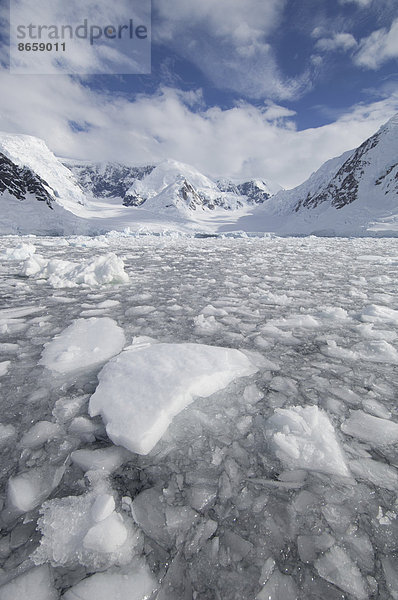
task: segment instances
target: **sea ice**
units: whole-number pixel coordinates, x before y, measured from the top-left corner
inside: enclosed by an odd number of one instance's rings
[[[125,344],[125,338],[123,330],[117,325],[115,321],[107,317],[99,318],[93,317],[89,319],[78,319],[48,343],[45,346],[39,363],[52,370],[63,374],[73,371],[83,369],[104,362],[121,351]]]
[[[197,344],[173,344],[162,343],[141,347],[131,347],[107,363],[98,376],[99,384],[89,403],[90,416],[101,415],[105,423],[108,435],[113,442],[141,455],[149,453],[165,432],[174,417],[197,397],[207,397],[222,389],[236,378],[253,374],[258,370],[245,354],[237,350]]]
[[[57,600],[59,596],[53,585],[53,581],[51,575],[49,565],[42,565],[44,566],[34,567],[13,579],[9,582],[0,588],[0,600]]]
[[[261,591],[256,597],[256,600],[297,600],[298,596],[298,589],[292,577],[288,575],[283,575],[276,568],[270,578]]]
[[[106,284],[119,284],[126,283],[130,280],[127,274],[124,270],[124,264],[123,260],[111,252],[110,254],[98,257],[89,262],[75,263],[69,261],[57,259],[46,259],[40,256],[35,255],[25,260],[21,271],[21,275],[43,280],[47,280],[50,285],[55,288],[60,288],[75,287],[82,284],[90,286],[94,286]]]
[[[146,600],[150,598],[157,587],[157,582],[147,566],[143,563],[136,562],[132,565],[121,570],[111,569],[104,573],[97,573],[81,581],[68,590],[63,596],[63,600],[108,600],[112,597],[112,600]]]
[[[273,447],[278,458],[283,461],[286,466],[295,469],[303,469],[344,476],[350,475],[343,452],[338,441],[333,427],[327,415],[316,406],[309,406],[305,407],[295,406],[288,409],[276,409],[274,415],[267,420],[267,432],[271,438]]]
[[[381,446],[398,443],[398,424],[386,419],[381,418],[370,415],[360,410],[352,410],[349,418],[341,425],[342,431],[348,435],[352,436],[376,446]]]

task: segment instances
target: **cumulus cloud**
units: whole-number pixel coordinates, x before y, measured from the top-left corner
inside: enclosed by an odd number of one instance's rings
[[[298,96],[310,87],[311,76],[309,71],[305,70],[296,77],[285,77],[278,66],[274,51],[268,39],[282,23],[283,13],[287,0],[225,0],[204,0],[194,3],[183,0],[154,0],[154,37],[155,41],[173,48],[179,55],[195,64],[217,88],[228,89],[242,94],[246,97],[260,98],[265,96],[276,99],[286,99]]]
[[[348,33],[336,33],[331,37],[324,37],[320,39],[316,42],[315,46],[317,50],[326,51],[339,51],[337,50],[346,51],[351,50],[357,46],[357,43],[353,35]]]
[[[183,92],[170,88],[163,88],[153,95],[141,95],[133,100],[120,96],[93,91],[76,80],[64,76],[47,77],[12,76],[3,71],[0,75],[0,83],[7,93],[0,96],[0,129],[10,132],[30,134],[43,138],[54,152],[61,156],[98,161],[117,161],[132,164],[147,164],[170,158],[191,164],[206,174],[213,176],[250,177],[263,177],[271,179],[286,187],[297,185],[305,179],[326,160],[358,145],[370,135],[398,109],[398,94],[374,103],[355,107],[329,125],[300,131],[296,130],[293,112],[281,105],[270,103],[259,108],[244,102],[226,111],[218,107],[208,108],[203,107],[201,92]]]
[[[383,28],[375,31],[369,36],[361,40],[359,48],[354,60],[357,65],[367,68],[376,70],[384,63],[391,59],[398,58],[398,18],[393,21],[390,29]]]

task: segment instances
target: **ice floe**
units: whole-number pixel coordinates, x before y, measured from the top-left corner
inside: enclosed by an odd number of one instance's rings
[[[78,319],[47,344],[43,351],[40,364],[55,372],[64,374],[73,371],[85,368],[104,362],[121,351],[125,344],[125,338],[123,330],[117,325],[115,321],[107,317],[99,318],[94,317],[87,319]]]
[[[288,409],[276,409],[275,413],[267,422],[267,427],[276,455],[283,461],[286,466],[296,469],[304,469],[344,476],[350,475],[343,452],[339,444],[334,428],[325,412],[315,406],[300,407],[295,406]]]
[[[254,374],[258,369],[247,356],[238,350],[189,343],[175,344],[160,343],[144,347],[130,348],[107,363],[98,376],[99,384],[89,403],[90,416],[101,415],[105,423],[108,435],[115,444],[121,445],[134,452],[148,454],[166,431],[173,418],[197,397],[207,397],[222,389],[237,378]]]
[[[55,288],[69,288],[84,284],[88,286],[94,286],[106,284],[119,284],[126,283],[130,280],[127,274],[124,270],[124,264],[123,260],[111,252],[110,254],[98,257],[91,261],[79,263],[75,263],[62,259],[47,259],[37,255],[32,256],[25,260],[21,271],[21,275],[41,280],[47,280],[50,285]]]

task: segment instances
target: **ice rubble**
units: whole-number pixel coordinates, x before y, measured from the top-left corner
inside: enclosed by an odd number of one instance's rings
[[[113,494],[104,480],[99,479],[91,490],[79,496],[71,496],[47,501],[42,506],[40,510],[42,516],[38,519],[38,526],[42,534],[40,544],[32,555],[32,559],[37,565],[49,562],[54,566],[75,567],[82,565],[95,570],[107,568],[111,566],[128,564],[132,559],[140,542],[140,535],[133,524],[132,519],[125,514],[117,511]]]
[[[336,475],[349,476],[349,472],[344,455],[335,434],[334,428],[325,412],[321,410],[316,406],[305,407],[295,406],[289,409],[276,409],[275,413],[267,422],[267,428],[272,440],[272,444],[276,454],[289,468],[313,470]]]
[[[0,256],[4,260],[8,260],[23,261],[33,256],[36,251],[36,247],[32,244],[28,243],[21,243],[18,247],[14,248],[6,248]]]
[[[113,253],[110,253],[92,260],[79,263],[75,263],[70,261],[58,259],[47,259],[37,255],[32,256],[24,261],[21,271],[21,275],[41,280],[47,280],[50,285],[55,288],[72,288],[84,284],[90,286],[94,286],[106,284],[120,284],[129,282],[129,277],[124,270],[124,261]]]
[[[193,401],[194,397],[207,397],[224,388],[236,378],[250,375],[256,372],[257,368],[247,356],[238,350],[188,343],[182,344],[161,343],[156,344],[132,346],[106,364],[98,376],[99,384],[89,403],[89,412],[91,416],[101,415],[105,423],[108,435],[113,442],[139,454],[148,454],[165,432],[174,417]]]
[[[39,363],[49,369],[58,373],[65,373],[89,367],[104,362],[121,351],[125,344],[125,338],[123,330],[118,326],[114,320],[107,317],[99,318],[94,317],[87,319],[82,318],[75,321],[45,346]]]

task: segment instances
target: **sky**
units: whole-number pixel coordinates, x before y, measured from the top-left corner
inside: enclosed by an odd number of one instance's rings
[[[39,136],[58,156],[95,161],[108,161],[136,164],[154,163],[169,158],[190,164],[208,176],[246,179],[256,177],[271,180],[288,189],[300,184],[325,161],[359,145],[398,111],[398,0],[172,0],[152,0],[152,65],[150,74],[86,75],[20,75],[9,72],[7,9],[7,0],[1,0],[3,29],[0,56],[0,130]],[[95,4],[99,22],[118,7],[118,18],[128,17],[133,0],[116,0],[109,4],[102,0]],[[75,59],[89,66],[96,58],[88,43]],[[80,7],[91,0],[71,0],[67,5]],[[44,0],[35,0],[35,11],[44,11]]]

